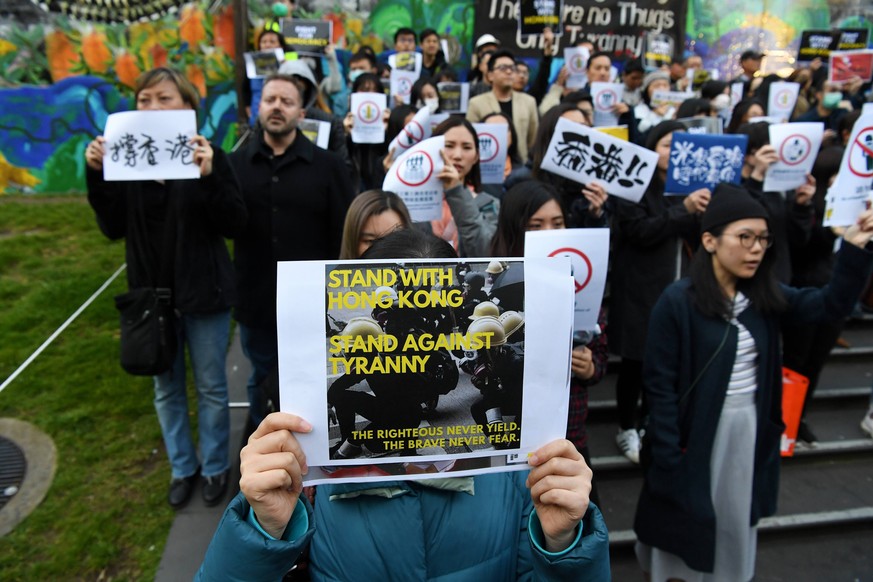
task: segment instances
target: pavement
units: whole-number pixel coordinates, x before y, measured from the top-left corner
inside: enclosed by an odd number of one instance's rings
[[[156,582],[191,582],[199,567],[227,504],[239,490],[239,456],[248,414],[246,384],[250,371],[250,366],[242,351],[237,327],[227,358],[227,373],[229,397],[231,405],[231,422],[230,445],[231,471],[226,499],[214,507],[207,507],[203,501],[198,487],[187,506],[178,511],[170,531],[155,578]]]

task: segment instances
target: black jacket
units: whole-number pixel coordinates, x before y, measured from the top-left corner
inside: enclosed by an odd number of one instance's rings
[[[225,240],[241,233],[245,227],[247,214],[238,183],[224,152],[214,145],[213,173],[197,180],[168,180],[163,184],[153,181],[105,182],[101,171],[87,170],[86,175],[89,202],[96,214],[98,224],[104,234],[112,240],[125,238],[128,288],[158,286],[159,263],[162,253],[168,202],[176,205],[174,222],[176,230],[172,287],[175,306],[181,313],[210,313],[231,307],[236,299],[233,271]]]
[[[320,149],[298,132],[294,141],[283,155],[276,157],[261,135],[230,155],[230,162],[240,179],[243,195],[249,214],[248,227],[235,241],[235,263],[239,296],[235,316],[242,324],[263,329],[274,329],[276,324],[276,262],[291,260],[328,260],[338,258],[346,212],[354,194],[347,170],[340,158],[334,154]]]

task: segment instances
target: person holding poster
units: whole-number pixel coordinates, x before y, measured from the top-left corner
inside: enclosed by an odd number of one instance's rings
[[[684,273],[690,260],[690,250],[696,248],[699,220],[710,199],[710,190],[703,188],[685,197],[663,196],[673,133],[684,131],[685,125],[675,121],[664,121],[651,130],[645,146],[659,154],[657,170],[640,204],[613,198],[613,230],[615,237],[613,245],[610,350],[620,355],[622,360],[616,385],[616,396],[620,428],[615,440],[619,450],[634,463],[639,463],[640,438],[637,429],[637,405],[642,389],[642,364],[647,348],[645,341],[651,310],[663,290]]]
[[[814,94],[817,105],[811,108],[804,114],[798,117],[793,121],[804,122],[821,122],[825,124],[825,132],[824,145],[830,145],[836,136],[840,121],[851,109],[851,105],[844,103],[844,97],[840,86],[830,81],[824,80],[816,87]]]
[[[768,251],[773,239],[766,209],[742,188],[720,183],[701,219],[699,247],[687,278],[670,286],[655,304],[649,328],[644,368],[645,392],[649,410],[646,440],[645,480],[635,515],[636,552],[645,576],[652,580],[752,580],[755,573],[757,526],[760,519],[775,514],[779,486],[780,444],[782,433],[782,365],[779,323],[782,318],[812,323],[839,319],[850,314],[871,272],[873,253],[865,249],[873,236],[873,210],[867,210],[846,230],[829,285],[821,289],[799,289],[777,284]]]
[[[200,167],[200,180],[133,181],[109,182],[103,180],[104,138],[100,135],[88,144],[85,153],[88,200],[95,213],[99,227],[109,239],[125,239],[128,289],[164,287],[161,279],[170,281],[173,305],[180,316],[175,322],[178,337],[176,359],[169,370],[154,377],[154,402],[172,472],[167,502],[176,510],[188,503],[200,474],[204,477],[203,500],[213,506],[225,497],[229,468],[228,443],[230,428],[225,360],[229,337],[230,309],[237,299],[233,270],[224,237],[234,237],[244,232],[248,214],[238,183],[224,152],[199,135],[189,143],[192,162]],[[200,99],[197,91],[181,73],[167,68],[156,68],[142,74],[136,82],[134,100],[138,111],[198,109]],[[184,350],[187,344],[192,363],[198,398],[199,456],[189,423]]]
[[[312,503],[302,494],[302,476],[308,472],[306,456],[294,434],[312,430],[307,420],[287,413],[274,413],[264,420],[241,453],[241,491],[225,512],[195,579],[202,581],[234,579],[278,579],[290,570],[304,549],[309,548],[309,572],[313,581],[346,579],[387,580],[396,578],[449,579],[459,577],[498,580],[538,579],[601,582],[610,579],[607,531],[598,507],[589,502],[592,472],[570,441],[556,440],[540,448],[528,459],[531,472],[517,471],[439,480],[438,489],[433,481],[391,481],[360,485],[331,484],[318,486]],[[376,241],[363,257],[374,259],[455,257],[449,244],[414,229],[400,230]]]
[[[652,103],[652,97],[656,91],[670,91],[670,77],[667,72],[659,70],[647,74],[643,81],[641,92],[641,102],[634,107],[634,114],[637,120],[637,128],[640,134],[646,134],[651,128],[665,120],[673,118],[675,110],[668,102],[657,106]]]
[[[281,49],[283,54],[287,52],[287,48],[277,22],[271,20],[265,26],[257,37],[255,43],[258,51],[265,51]],[[248,82],[243,84],[243,98],[247,106],[246,110],[249,121],[249,125],[253,127],[257,121],[257,116],[263,82],[263,77],[247,78]]]
[[[377,143],[355,143],[352,138],[352,128],[355,114],[351,111],[344,121],[344,126],[347,138],[347,147],[355,169],[353,176],[353,182],[357,191],[381,188],[385,178],[385,170],[383,166],[383,160],[387,152],[387,142]],[[384,95],[384,90],[377,76],[371,73],[364,73],[356,77],[352,85],[352,93],[378,93]],[[383,119],[387,122],[387,118],[390,113],[386,108]]]

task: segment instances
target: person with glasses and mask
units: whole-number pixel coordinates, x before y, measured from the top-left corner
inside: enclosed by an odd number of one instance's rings
[[[824,288],[794,288],[777,283],[769,249],[774,243],[767,210],[742,187],[719,183],[701,219],[699,246],[687,277],[667,287],[652,311],[643,370],[645,394],[649,412],[643,451],[645,481],[635,516],[636,552],[647,580],[751,580],[754,576],[758,520],[775,513],[779,486],[780,442],[784,427],[782,419],[782,356],[779,320],[813,323],[837,320],[850,314],[873,266],[873,254],[867,249],[873,234],[873,210],[867,210],[845,232],[830,281]]]
[[[536,100],[531,96],[513,89],[517,72],[516,58],[509,50],[501,50],[494,53],[488,62],[488,75],[491,85],[491,91],[476,96],[470,99],[466,116],[471,123],[478,123],[488,114],[501,111],[511,119],[518,138],[518,153],[522,160],[527,161],[530,149],[534,142],[539,123]]]

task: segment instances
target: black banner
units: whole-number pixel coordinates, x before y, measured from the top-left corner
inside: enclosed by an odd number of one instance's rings
[[[841,29],[837,31],[839,38],[839,42],[836,50],[840,51],[859,50],[866,49],[868,42],[868,35],[869,31],[866,29]]]
[[[797,62],[810,62],[816,58],[827,59],[831,51],[836,50],[839,42],[840,34],[838,31],[826,30],[806,30],[801,32],[801,38],[797,58]]]
[[[677,47],[683,47],[685,40],[686,2],[682,0],[669,0],[663,4],[656,0],[605,0],[601,3],[588,0],[564,0],[561,20],[563,24],[563,34],[556,38],[558,54],[562,54],[563,47],[573,46],[579,39],[593,42],[596,51],[605,51],[613,54],[614,60],[623,61],[629,58],[641,56],[646,33],[651,32],[664,33],[673,38]],[[542,34],[523,36],[519,29],[519,2],[511,0],[483,0],[476,3],[475,38],[488,32],[498,38],[502,46],[511,50],[519,56],[536,57],[541,55]]]
[[[305,55],[322,56],[331,38],[332,21],[302,20],[283,20],[283,35],[290,51]]]
[[[561,13],[564,3],[560,0],[519,0],[519,31],[522,36],[541,34],[544,28],[548,26],[554,31],[560,30],[561,26]]]

